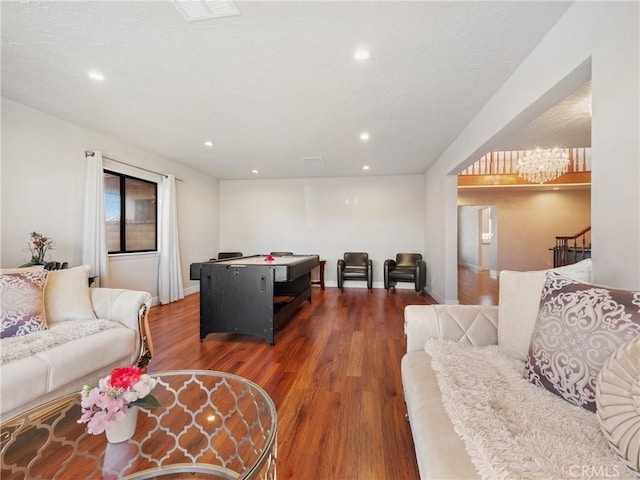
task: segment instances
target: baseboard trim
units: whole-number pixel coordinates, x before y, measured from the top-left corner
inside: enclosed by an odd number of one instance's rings
[[[466,268],[475,272],[476,272],[480,271],[480,267],[477,265],[465,263],[459,263],[459,266]]]
[[[193,295],[191,294],[199,293],[200,289],[199,285],[195,285],[195,286],[188,287],[183,290],[183,292],[184,296]],[[152,303],[151,301],[152,306],[159,305],[160,303],[159,298],[159,296],[152,297]]]

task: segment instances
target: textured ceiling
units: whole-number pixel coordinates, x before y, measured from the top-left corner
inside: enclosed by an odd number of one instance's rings
[[[564,2],[334,1],[238,2],[239,16],[187,23],[171,2],[32,1],[28,2],[2,2],[2,95],[8,98],[186,164],[217,178],[252,178],[251,169],[258,169],[260,178],[408,174],[423,173],[477,113],[571,4]],[[540,125],[550,125],[547,120],[509,143],[526,149],[530,136],[544,137]],[[363,63],[352,58],[357,47],[368,47],[372,57]],[[86,77],[91,68],[105,73],[105,81],[97,84]],[[321,164],[305,164],[300,157],[323,157]],[[369,142],[358,139],[362,130],[370,133]],[[567,118],[565,108],[552,118]],[[203,146],[206,140],[213,140],[214,147]],[[366,173],[361,170],[364,163],[372,167]]]
[[[558,104],[548,110],[539,117],[527,125],[523,129],[500,144],[496,150],[506,151],[539,148],[568,147],[591,147],[591,81]]]

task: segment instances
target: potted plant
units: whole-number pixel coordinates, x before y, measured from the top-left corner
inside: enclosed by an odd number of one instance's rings
[[[31,232],[30,237],[30,242],[28,246],[28,250],[31,254],[31,260],[27,263],[20,266],[23,267],[30,267],[38,265],[45,265],[45,257],[48,251],[55,249],[55,244],[52,239],[37,232]]]
[[[106,431],[108,441],[116,443],[129,439],[134,434],[137,416],[137,407],[149,408],[160,407],[159,402],[151,392],[157,384],[157,380],[142,372],[139,367],[116,367],[109,376],[100,379],[97,387],[85,385],[81,392],[81,401],[82,415],[77,423],[87,423],[87,432],[96,435]]]

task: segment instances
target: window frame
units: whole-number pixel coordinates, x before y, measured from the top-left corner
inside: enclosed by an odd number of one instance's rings
[[[107,251],[108,255],[121,255],[147,253],[158,253],[158,230],[159,232],[158,218],[159,214],[158,209],[159,202],[158,191],[158,182],[132,175],[120,172],[110,168],[103,168],[103,174],[107,174],[115,176],[119,178],[120,194],[120,244],[121,250],[115,251]],[[155,226],[154,233],[154,249],[149,249],[127,250],[126,245],[126,179],[130,179],[141,182],[153,185],[156,206],[154,210],[154,215]],[[106,212],[106,202],[105,204],[105,214]]]

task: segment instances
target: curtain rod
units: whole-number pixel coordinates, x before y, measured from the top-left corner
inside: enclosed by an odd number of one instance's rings
[[[163,173],[158,172],[148,169],[141,167],[125,162],[103,155],[102,157],[110,161],[133,167],[134,168],[165,177],[168,177],[168,175]],[[87,150],[85,152],[85,157],[92,157],[95,155],[95,151]],[[182,182],[182,179],[176,177],[175,180]]]

